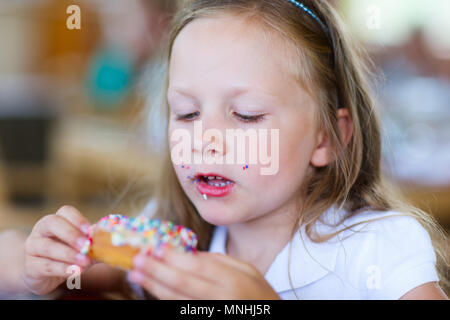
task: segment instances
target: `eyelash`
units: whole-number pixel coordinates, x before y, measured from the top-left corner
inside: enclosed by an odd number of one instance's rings
[[[248,123],[255,123],[259,122],[263,120],[265,116],[265,114],[255,115],[244,115],[234,112],[233,115],[234,115],[241,120],[240,121]],[[182,115],[177,115],[176,120],[183,121],[189,121],[193,120],[193,117],[199,116],[199,112],[195,112],[191,113]]]
[[[242,115],[235,112],[233,114],[237,117],[242,121],[244,122],[255,123],[259,122],[263,120],[265,116],[264,114],[256,115]]]
[[[199,115],[199,114],[198,110],[197,112],[190,113],[182,115],[178,115],[176,116],[176,120],[187,121],[194,120],[191,118]]]

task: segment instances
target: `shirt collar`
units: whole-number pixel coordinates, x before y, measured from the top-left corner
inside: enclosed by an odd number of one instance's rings
[[[302,287],[311,283],[323,277],[334,270],[339,249],[340,242],[331,240],[323,243],[316,243],[309,240],[302,226],[296,233],[289,243],[280,251],[266,273],[265,278],[277,293]],[[226,244],[227,230],[226,226],[217,226],[214,231],[210,245],[209,251],[224,254],[226,254]],[[332,227],[318,222],[316,230],[320,233],[327,233],[333,231]],[[330,217],[335,220],[334,207],[331,207],[324,212],[327,223]],[[290,260],[290,277],[292,282],[290,282],[288,272],[288,264]]]

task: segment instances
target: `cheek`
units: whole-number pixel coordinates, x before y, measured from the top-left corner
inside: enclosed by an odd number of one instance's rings
[[[311,157],[313,149],[313,142],[306,135],[302,135],[303,138],[297,139],[293,138],[289,139],[285,139],[285,141],[280,147],[280,168],[284,168],[286,172],[290,172],[294,174],[300,170],[306,170],[310,162]]]
[[[258,204],[262,206],[266,209],[279,206],[294,195],[298,191],[302,184],[309,167],[310,158],[312,153],[314,143],[312,138],[303,132],[300,133],[299,130],[291,131],[284,130],[284,134],[280,129],[279,154],[279,168],[277,173],[273,175],[260,175],[260,166],[256,167],[252,167],[246,172],[242,171],[246,187],[252,191],[252,198],[256,199]],[[293,138],[294,133],[296,137],[304,137],[303,139]]]
[[[192,163],[192,152],[193,134],[191,128],[181,124],[170,124],[167,133],[167,142],[169,147],[169,151],[170,159],[175,168],[180,167],[180,163]]]
[[[271,128],[279,127],[279,149],[273,151],[278,153],[278,171],[272,175],[260,175],[261,167],[268,167],[269,165],[260,165],[252,166],[248,172],[240,170],[245,178],[247,184],[251,184],[253,188],[267,192],[269,187],[272,193],[282,189],[282,192],[292,192],[289,188],[293,188],[300,186],[308,170],[315,143],[315,137],[311,122],[307,119],[293,116],[287,121],[281,121]],[[270,142],[267,143],[266,150],[271,150]],[[276,161],[271,154],[272,162]]]
[[[173,134],[175,130],[180,129],[186,129],[176,124],[171,124],[173,123],[169,122],[168,131],[168,140],[170,157],[169,161],[171,161],[171,163],[174,169],[176,175],[179,181],[182,186],[186,185],[189,181],[188,177],[191,170],[188,170],[189,166],[189,164],[176,164],[173,162],[172,155],[172,151],[175,146],[179,147],[183,145],[183,144],[182,140],[172,140]]]
[[[175,173],[178,178],[178,179],[182,184],[183,180],[184,179],[182,179],[184,175],[183,168],[181,168],[181,165],[176,165],[172,163],[172,165],[174,169]]]
[[[287,185],[299,187],[303,181],[310,164],[310,160],[314,149],[315,142],[314,135],[309,125],[299,122],[298,126],[292,130],[286,130],[284,131],[280,130],[280,146],[279,161],[280,167],[279,172],[280,180],[285,181],[286,186]]]

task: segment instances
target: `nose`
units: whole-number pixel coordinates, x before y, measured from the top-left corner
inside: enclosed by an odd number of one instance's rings
[[[217,127],[213,126],[205,127],[205,130],[194,130],[194,136],[193,153],[201,153],[203,157],[224,157],[226,154],[226,149],[225,136],[224,134],[225,130],[221,130]]]
[[[207,136],[203,138],[204,144],[203,152],[203,156],[207,156],[209,155],[213,157],[218,156],[224,156],[225,152],[224,151],[224,147],[223,140],[221,134],[211,136]],[[220,131],[215,132],[220,133]]]

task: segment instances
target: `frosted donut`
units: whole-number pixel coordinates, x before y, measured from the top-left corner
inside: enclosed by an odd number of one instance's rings
[[[117,214],[111,214],[102,218],[95,224],[90,227],[87,240],[82,248],[81,253],[90,257],[95,260],[107,263],[114,266],[127,270],[132,268],[132,261],[134,256],[139,253],[143,253],[150,255],[156,248],[173,249],[183,252],[195,252],[198,240],[196,235],[191,229],[160,219],[151,219],[144,217],[129,217]]]

